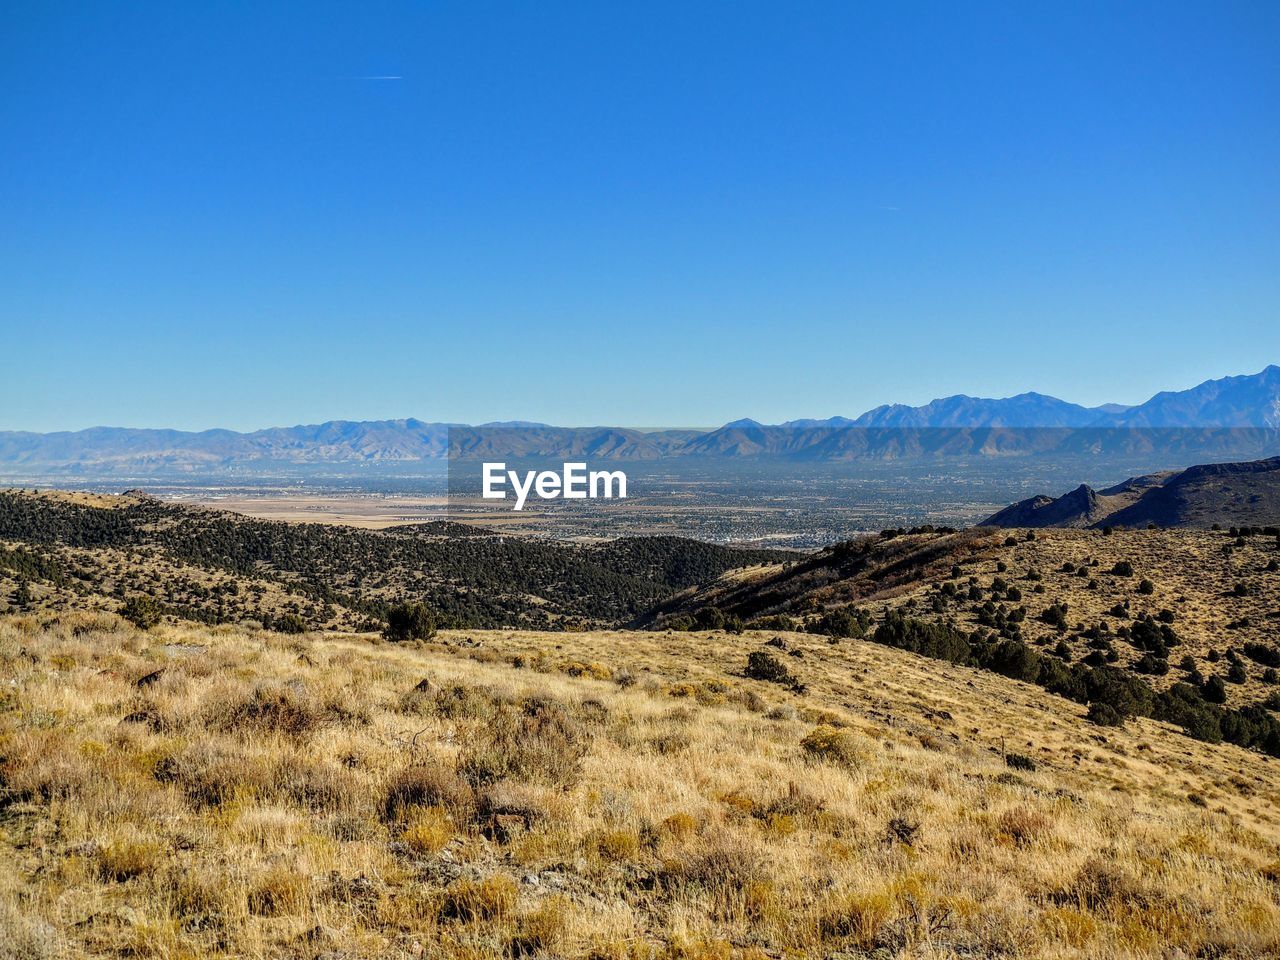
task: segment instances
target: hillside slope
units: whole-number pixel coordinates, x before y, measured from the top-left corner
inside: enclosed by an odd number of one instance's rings
[[[584,958],[635,960],[877,957],[1259,957],[1280,952],[1277,768],[1256,755],[1172,737],[1153,720],[1112,731],[1083,723],[1081,710],[1034,687],[863,642],[774,634],[455,633],[421,649],[375,643],[370,637],[290,637],[228,628],[134,631],[110,616],[69,615],[53,623],[0,618],[0,668],[11,678],[0,714],[0,940],[14,956]],[[805,692],[741,675],[751,653],[776,655],[805,683]]]
[[[1014,504],[984,520],[981,525],[1000,527],[1062,527],[1117,526],[1142,527],[1153,524],[1163,527],[1262,526],[1280,525],[1280,456],[1257,461],[1198,465],[1179,471],[1134,478],[1098,492],[1085,484],[1058,498],[1040,495]]]
[[[426,524],[378,530],[258,520],[226,512],[180,506],[139,495],[114,496],[0,491],[0,604],[13,605],[22,584],[28,597],[22,606],[38,609],[93,608],[116,610],[131,596],[153,596],[174,616],[211,623],[253,620],[270,625],[292,624],[294,628],[350,628],[381,618],[388,603],[408,598],[429,603],[443,623],[465,626],[598,626],[625,622],[675,591],[715,577],[732,568],[791,556],[786,552],[739,550],[676,537],[623,539],[593,546],[488,535],[454,524]]]
[[[1125,670],[1160,691],[1196,673],[1203,679],[1222,676],[1227,704],[1242,707],[1267,701],[1280,687],[1280,542],[1274,534],[1235,535],[1228,531],[1150,530],[1101,531],[1066,529],[1015,531],[975,528],[961,531],[921,531],[846,542],[801,560],[732,574],[662,604],[645,619],[647,625],[678,625],[706,609],[751,623],[775,619],[816,629],[832,629],[823,620],[842,611],[861,611],[868,634],[892,611],[952,627],[972,639],[1014,639],[1067,666],[1104,665]]]

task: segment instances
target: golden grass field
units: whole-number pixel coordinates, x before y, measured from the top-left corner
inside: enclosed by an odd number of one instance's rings
[[[789,633],[770,648],[808,687],[804,694],[741,676],[747,656],[775,634],[447,632],[428,645],[391,645],[371,635],[282,635],[236,627],[163,626],[140,633],[109,613],[0,618],[0,957],[588,958],[1121,957],[1262,957],[1280,954],[1280,791],[1275,762],[1237,748],[1199,743],[1149,719],[1106,730],[1083,722],[1084,708],[1014,681],[860,642]]]

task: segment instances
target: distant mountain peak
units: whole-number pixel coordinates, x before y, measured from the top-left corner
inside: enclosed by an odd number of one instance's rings
[[[806,418],[787,421],[779,425],[783,428],[796,429],[807,429],[820,428],[839,429],[853,426],[856,421],[850,418],[838,415],[822,419]]]
[[[882,428],[970,428],[993,427],[1018,428],[1053,427],[1084,427],[1097,419],[1097,413],[1081,406],[1039,393],[1027,392],[1011,397],[999,399],[982,398],[959,394],[938,399],[919,407],[912,407],[899,404],[883,405],[865,413],[854,422],[859,426]]]
[[[1205,381],[1189,390],[1160,392],[1144,403],[1115,417],[1115,425],[1127,427],[1156,428],[1171,427],[1280,428],[1280,366],[1271,363],[1256,374],[1231,376]]]

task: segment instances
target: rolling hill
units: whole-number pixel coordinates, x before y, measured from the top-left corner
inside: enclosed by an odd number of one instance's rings
[[[1159,716],[1178,724],[1193,737],[1240,742],[1280,757],[1280,723],[1271,713],[1280,702],[1280,528],[1221,531],[1176,530],[1000,530],[989,528],[897,531],[840,544],[799,560],[732,573],[667,600],[640,620],[647,627],[698,631],[737,623],[759,628],[803,629],[832,636],[866,636],[884,644],[1034,682],[1066,698],[1081,702],[1112,701],[1122,714]]]
[[[874,644],[798,633],[449,632],[430,645],[390,645],[368,635],[285,636],[235,627],[164,626],[141,633],[108,614],[0,617],[0,825],[0,950],[13,957],[429,957],[450,960],[553,957],[574,960],[822,960],[849,957],[1163,958],[1276,956],[1279,950],[1280,773],[1257,753],[1180,738],[1164,723],[1141,718],[1120,729],[1086,722],[1084,708],[1027,684]],[[748,675],[761,656],[782,662],[793,685]]]
[[[1114,526],[1144,527],[1150,524],[1165,527],[1259,526],[1280,525],[1280,456],[1258,461],[1196,465],[1185,470],[1133,478],[1115,486],[1098,491],[1084,485],[1058,498],[1039,496],[1018,502],[984,520],[983,525],[999,527],[1089,527]]]
[[[23,583],[29,609],[118,609],[132,595],[154,596],[172,616],[210,623],[253,621],[296,628],[349,628],[381,618],[389,604],[406,599],[428,602],[443,623],[464,626],[518,626],[554,628],[612,625],[630,620],[672,592],[715,577],[732,567],[777,560],[793,555],[785,551],[741,550],[676,537],[624,538],[593,546],[488,535],[472,527],[441,523],[372,530],[252,519],[227,512],[179,506],[136,494],[118,496],[0,491],[0,602],[12,600]]]

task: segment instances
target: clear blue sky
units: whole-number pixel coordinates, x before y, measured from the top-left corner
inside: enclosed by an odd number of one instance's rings
[[[883,401],[920,402],[957,391],[998,397],[1033,388],[1079,402],[1139,402],[1155,391],[1280,362],[1280,3],[868,3],[644,2],[58,3],[3,0],[0,34],[0,429],[62,429],[99,425],[250,428],[337,418],[534,419],[567,424],[709,425],[746,415],[767,421],[858,412]]]

